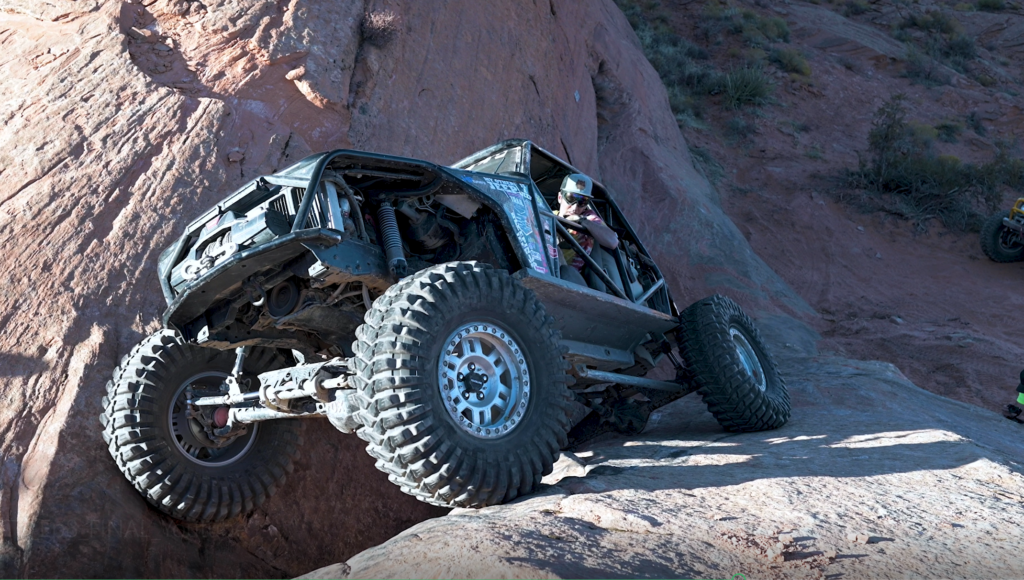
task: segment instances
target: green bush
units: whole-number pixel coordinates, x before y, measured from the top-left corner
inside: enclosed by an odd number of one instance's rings
[[[951,82],[951,77],[946,71],[943,65],[930,56],[924,54],[914,47],[908,49],[905,62],[905,70],[904,75],[912,81],[929,86],[934,86],[948,84]]]
[[[998,83],[997,79],[987,74],[983,73],[979,73],[972,76],[978,83],[985,87],[990,88],[996,86]]]
[[[948,143],[956,143],[964,128],[959,123],[952,121],[944,121],[934,126],[939,140]]]
[[[695,124],[703,115],[702,98],[719,87],[721,83],[721,76],[708,61],[708,55],[706,51],[671,31],[664,23],[656,28],[649,23],[640,7],[632,0],[617,0],[618,5],[635,31],[647,58],[664,83],[668,94],[670,106],[679,124]]]
[[[727,122],[726,129],[727,137],[734,140],[743,140],[756,133],[756,124],[738,115],[733,117]]]
[[[715,160],[710,151],[704,148],[693,146],[689,146],[689,150],[691,155],[710,182],[717,185],[725,175],[725,170],[723,166]]]
[[[789,42],[790,38],[790,31],[785,20],[778,17],[760,17],[757,21],[758,30],[770,40],[774,42]]]
[[[863,14],[870,10],[870,6],[863,0],[848,0],[844,5],[843,12],[845,16],[854,16]]]
[[[764,17],[751,10],[739,10],[720,2],[708,2],[703,11],[698,26],[699,30],[706,41],[718,44],[721,33],[725,32],[740,35],[746,44],[753,47],[766,46],[774,42],[789,42],[790,32],[788,25],[784,19],[777,17]]]
[[[1011,158],[1004,146],[994,160],[979,166],[962,162],[954,156],[936,156],[930,142],[931,131],[924,131],[923,126],[907,122],[904,95],[896,95],[878,110],[868,136],[868,159],[862,159],[858,169],[847,174],[849,184],[869,194],[864,200],[870,208],[889,212],[921,224],[930,219],[939,219],[946,227],[962,230],[976,230],[982,219],[996,209],[1001,197],[1001,188],[1009,187],[1019,191],[1024,185],[1024,161]],[[943,132],[931,129],[941,136]]]
[[[959,32],[960,26],[956,19],[939,10],[931,10],[924,13],[913,13],[906,17],[899,25],[900,29],[915,28],[928,32],[937,32],[943,34],[953,34]]]
[[[772,86],[760,67],[747,67],[739,69],[735,69],[722,76],[719,92],[723,93],[723,100],[725,105],[732,108],[739,108],[745,105],[761,105],[765,103],[772,92]]]
[[[978,10],[995,12],[1004,10],[1007,6],[1003,0],[978,0],[976,4]]]
[[[776,64],[783,70],[787,72],[796,73],[808,77],[811,73],[811,68],[804,56],[797,49],[786,49],[776,49],[772,51],[770,58],[771,61]]]
[[[967,126],[973,130],[977,135],[983,137],[987,135],[987,130],[982,121],[981,117],[977,111],[973,111],[967,115],[966,121]]]
[[[962,34],[957,34],[948,39],[942,48],[941,53],[945,60],[950,63],[953,67],[962,72],[966,63],[971,60],[977,58],[977,51],[974,39],[968,35]]]

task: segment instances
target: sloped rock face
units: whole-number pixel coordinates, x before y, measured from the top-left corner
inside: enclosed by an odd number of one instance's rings
[[[915,387],[892,364],[819,357],[784,360],[794,406],[791,423],[771,433],[725,434],[697,398],[686,398],[658,411],[640,437],[609,436],[563,456],[542,492],[504,506],[461,511],[416,525],[388,542],[341,563],[312,572],[303,578],[664,578],[833,578],[990,578],[1019,576],[1019,556],[1024,540],[1017,518],[1024,491],[1020,427],[978,407],[946,399]]]
[[[421,520],[444,513],[403,496],[374,470],[359,441],[336,433],[323,422],[305,425],[303,459],[276,497],[250,516],[214,526],[181,525],[153,512],[124,480],[104,450],[96,419],[104,384],[120,356],[156,327],[164,306],[155,275],[156,256],[194,216],[255,174],[275,171],[315,150],[354,147],[448,163],[503,138],[521,136],[533,139],[608,184],[665,268],[681,306],[716,289],[732,295],[751,309],[799,313],[809,310],[754,254],[721,211],[706,180],[696,172],[669,110],[664,88],[645,60],[627,23],[611,1],[495,5],[468,1],[315,3],[298,0],[145,0],[141,3],[0,0],[0,119],[0,385],[0,576],[283,576],[344,559]],[[391,26],[366,43],[365,13],[391,13]],[[793,334],[814,339],[797,323]]]

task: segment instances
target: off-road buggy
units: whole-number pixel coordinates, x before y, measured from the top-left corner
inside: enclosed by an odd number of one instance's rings
[[[344,149],[313,155],[276,174],[256,178],[191,223],[158,260],[159,279],[168,304],[162,330],[144,340],[120,361],[103,400],[103,436],[119,468],[152,505],[175,518],[191,521],[221,520],[257,506],[281,485],[299,445],[298,417],[327,417],[340,431],[361,436],[379,468],[406,493],[436,505],[476,507],[502,503],[535,490],[561,449],[607,429],[638,434],[655,408],[697,390],[721,425],[734,432],[769,429],[784,425],[791,411],[785,384],[754,324],[732,300],[713,295],[678,313],[662,273],[607,191],[595,182],[594,208],[621,239],[618,249],[583,252],[572,232],[584,226],[552,213],[563,177],[578,170],[527,140],[498,143],[447,168],[423,161]],[[584,256],[587,285],[565,281],[564,246]],[[666,381],[644,377],[658,366]]]
[[[1000,211],[988,218],[982,225],[980,236],[981,247],[986,256],[996,262],[1004,263],[1024,260],[1024,198],[1019,198],[1009,212]]]

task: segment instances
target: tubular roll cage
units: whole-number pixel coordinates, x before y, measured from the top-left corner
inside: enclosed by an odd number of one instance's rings
[[[657,264],[646,255],[646,251],[628,223],[622,224],[637,247],[639,257],[655,274],[656,280],[641,296],[637,297],[619,287],[598,263],[586,253],[569,230],[586,232],[581,226],[555,214],[545,207],[536,207],[537,214],[551,220],[554,226],[553,241],[557,248],[559,240],[569,244],[584,261],[590,269],[616,297],[641,306],[659,291],[667,292],[664,276]],[[274,175],[263,177],[268,183],[304,188],[292,227],[292,234],[304,230],[313,206],[313,201],[319,193],[319,182],[323,179],[327,165],[335,158],[349,152],[345,150],[337,150],[319,160],[308,181],[300,178]],[[474,159],[485,158],[503,149],[522,147],[519,169],[526,169],[510,179],[525,179],[534,194],[535,201],[543,198],[529,173],[530,154],[535,151],[549,158],[573,173],[581,173],[578,169],[531,142],[523,140],[509,140],[495,145],[457,163],[456,167]],[[345,174],[359,174],[410,181],[419,180],[423,177],[399,172],[365,168],[333,169],[334,180],[341,186],[342,192],[351,198],[352,189],[344,180]],[[428,185],[402,192],[401,196],[426,195],[439,188],[444,180],[444,176],[438,173]],[[612,253],[622,281],[629,279],[620,251]],[[558,259],[550,259],[552,273],[558,278],[560,265]],[[620,214],[616,205],[607,194],[605,201],[609,208]],[[607,191],[603,186],[595,181],[595,187]],[[509,179],[509,176],[498,175],[496,177]],[[666,295],[666,301],[671,304],[671,298]],[[358,226],[362,233],[361,222]]]
[[[651,262],[658,279],[646,292],[638,298],[628,295],[614,283],[612,279],[596,261],[586,252],[575,238],[568,230],[572,229],[578,232],[586,232],[585,228],[551,212],[541,210],[541,215],[553,219],[558,237],[570,244],[576,253],[617,297],[639,304],[643,304],[657,291],[664,285],[664,278],[655,263]],[[616,264],[619,270],[621,280],[629,280],[621,259],[616,258]]]

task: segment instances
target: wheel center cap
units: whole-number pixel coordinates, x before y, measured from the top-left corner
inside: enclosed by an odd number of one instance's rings
[[[439,393],[450,416],[460,428],[476,437],[487,439],[503,436],[517,427],[524,419],[530,396],[529,368],[523,351],[508,331],[493,323],[469,322],[454,330],[447,339],[438,361],[437,377]]]
[[[457,378],[464,390],[468,393],[477,393],[478,396],[483,394],[483,390],[489,380],[489,375],[479,372],[479,368],[472,362],[467,365],[466,372],[458,372]]]

